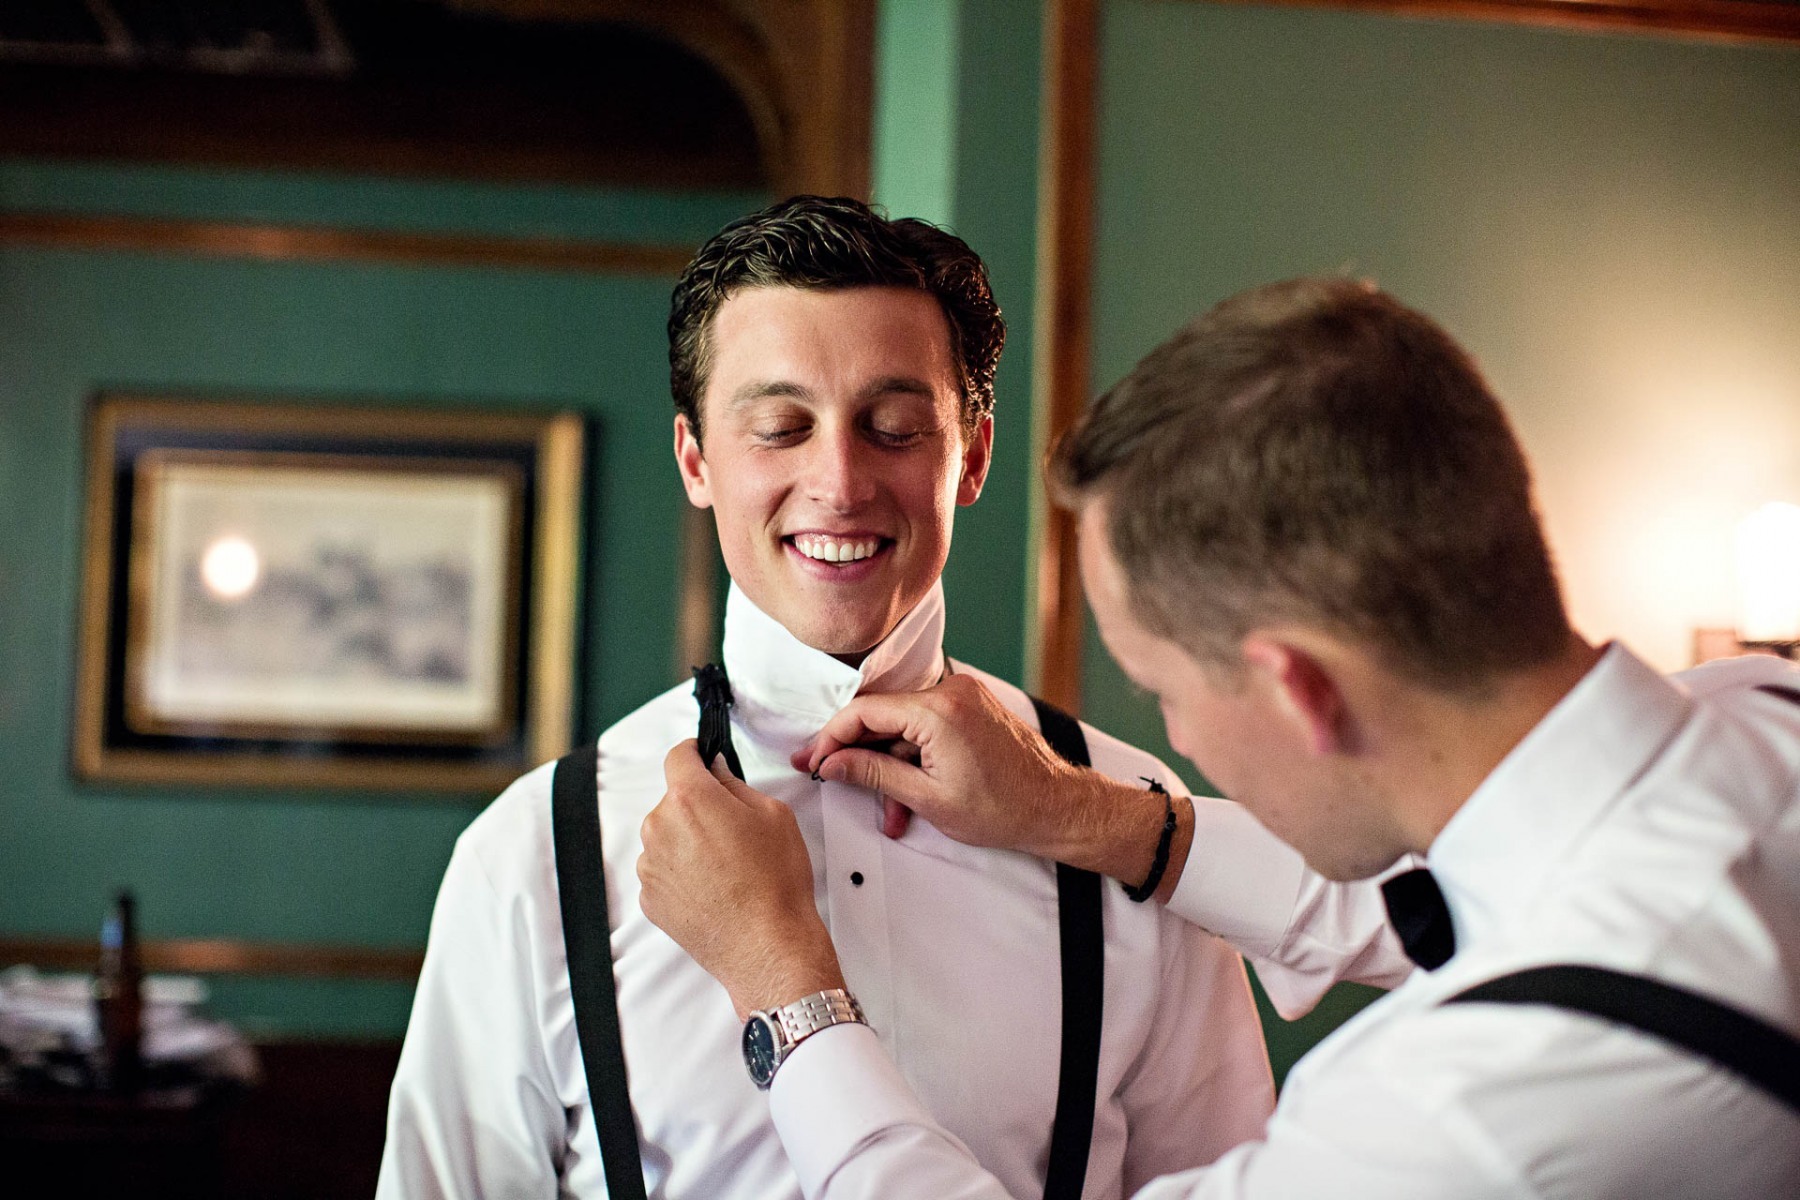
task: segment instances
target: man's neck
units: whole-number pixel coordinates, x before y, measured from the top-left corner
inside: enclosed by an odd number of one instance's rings
[[[1395,721],[1407,727],[1392,743],[1397,751],[1387,764],[1386,792],[1394,799],[1394,819],[1407,849],[1423,856],[1446,825],[1508,754],[1555,708],[1593,667],[1604,652],[1571,633],[1566,649],[1551,661],[1502,677],[1472,698],[1450,697],[1409,688],[1394,709]]]
[[[777,708],[792,717],[823,722],[862,690],[890,691],[911,690],[929,685],[941,674],[944,607],[941,590],[934,588],[878,642],[861,653],[836,655],[814,647],[760,609],[734,584],[730,590],[722,651],[738,701]]]

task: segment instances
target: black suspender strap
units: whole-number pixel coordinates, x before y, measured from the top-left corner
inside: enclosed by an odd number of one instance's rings
[[[645,1195],[639,1146],[630,1100],[619,1025],[600,834],[596,747],[588,744],[559,760],[553,778],[553,829],[561,915],[578,1035],[611,1200],[641,1200]],[[1101,879],[1095,873],[1057,864],[1062,972],[1062,1042],[1058,1092],[1045,1185],[1044,1200],[1080,1200],[1089,1156],[1096,1100],[1102,1020],[1104,964]],[[743,778],[729,728],[730,685],[722,667],[710,666],[695,670],[703,761],[722,753],[734,775]],[[1053,750],[1072,764],[1089,766],[1086,740],[1075,718],[1033,697],[1041,731]]]
[[[1062,1036],[1059,1084],[1044,1193],[1045,1200],[1078,1200],[1082,1193],[1090,1151],[1096,1100],[1103,1011],[1104,945],[1101,880],[1097,874],[1058,863],[1057,867],[1062,983]],[[1071,764],[1090,766],[1087,744],[1078,720],[1033,696],[1040,730],[1052,749]]]
[[[554,771],[552,793],[554,848],[563,933],[578,1036],[610,1200],[642,1200],[646,1197],[637,1133],[631,1105],[618,1018],[598,802],[597,747],[591,743],[559,759]]]
[[[1700,1056],[1740,1076],[1800,1113],[1800,1040],[1757,1017],[1684,988],[1644,977],[1586,965],[1551,965],[1523,970],[1487,981],[1451,997],[1446,1004],[1477,1002],[1548,1005],[1597,1017],[1643,1032]]]
[[[1800,690],[1787,686],[1770,684],[1759,686],[1756,690],[1778,697],[1792,703],[1800,705]]]
[[[555,766],[552,785],[553,835],[561,916],[576,1025],[610,1200],[643,1200],[645,1194],[639,1145],[625,1068],[612,959],[599,814],[596,746],[591,744],[566,754]],[[744,777],[730,736],[729,711],[733,699],[724,668],[712,665],[695,669],[695,693],[701,708],[699,732],[702,758],[709,763],[722,752],[733,775]]]

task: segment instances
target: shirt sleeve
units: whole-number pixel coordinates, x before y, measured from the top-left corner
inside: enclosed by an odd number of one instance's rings
[[[1214,1164],[1153,1181],[1136,1194],[1137,1200],[1281,1200],[1296,1196],[1330,1196],[1345,1200],[1445,1200],[1495,1200],[1520,1194],[1517,1176],[1458,1110],[1436,1111],[1430,1105],[1431,1089],[1412,1079],[1388,1080],[1353,1071],[1335,1074],[1294,1110],[1284,1107],[1270,1124],[1267,1139],[1241,1145]],[[1004,1200],[1008,1193],[955,1138],[933,1122],[865,1026],[840,1026],[820,1033],[798,1048],[778,1073],[771,1096],[773,1117],[808,1200]]]
[[[566,1134],[565,1117],[551,1081],[534,1016],[538,1011],[529,956],[531,943],[522,899],[502,900],[467,841],[458,842],[434,908],[427,951],[390,1098],[386,1142],[377,1189],[378,1200],[437,1200],[450,1198],[556,1196]]]
[[[1308,868],[1299,854],[1268,831],[1237,803],[1222,799],[1194,796],[1195,832],[1189,858],[1169,904],[1171,911],[1228,941],[1256,965],[1258,976],[1279,1013],[1288,1020],[1305,1014],[1335,982],[1354,981],[1392,989],[1414,970],[1390,927],[1377,881],[1330,882]]]
[[[984,1170],[964,1144],[934,1121],[866,1025],[844,1023],[816,1033],[793,1051],[777,1073],[770,1096],[772,1118],[807,1200],[904,1200],[914,1197],[936,1200],[1006,1200],[1007,1194],[998,1180]]]
[[[1318,1082],[1303,1104],[1287,1106],[1271,1121],[1266,1139],[1243,1144],[1209,1167],[1159,1179],[1137,1193],[1134,1200],[1279,1200],[1299,1196],[1331,1197],[1335,1200],[1498,1200],[1533,1194],[1481,1130],[1453,1103],[1432,1109],[1434,1091],[1427,1080],[1376,1078],[1363,1071],[1346,1070]]]

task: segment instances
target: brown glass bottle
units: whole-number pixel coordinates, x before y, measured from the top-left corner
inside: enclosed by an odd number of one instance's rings
[[[100,1038],[98,1063],[100,1086],[117,1091],[135,1091],[142,1082],[143,976],[135,918],[135,901],[130,891],[119,891],[102,928],[100,961],[94,992]]]

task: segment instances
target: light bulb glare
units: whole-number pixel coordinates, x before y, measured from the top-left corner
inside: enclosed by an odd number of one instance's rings
[[[204,551],[201,562],[201,578],[208,590],[218,599],[228,601],[240,599],[255,588],[261,573],[260,557],[254,546],[242,537],[226,536],[215,540]]]
[[[1786,502],[1767,503],[1744,519],[1737,532],[1737,558],[1739,593],[1738,635],[1744,642],[1779,642],[1800,639],[1800,507]]]

